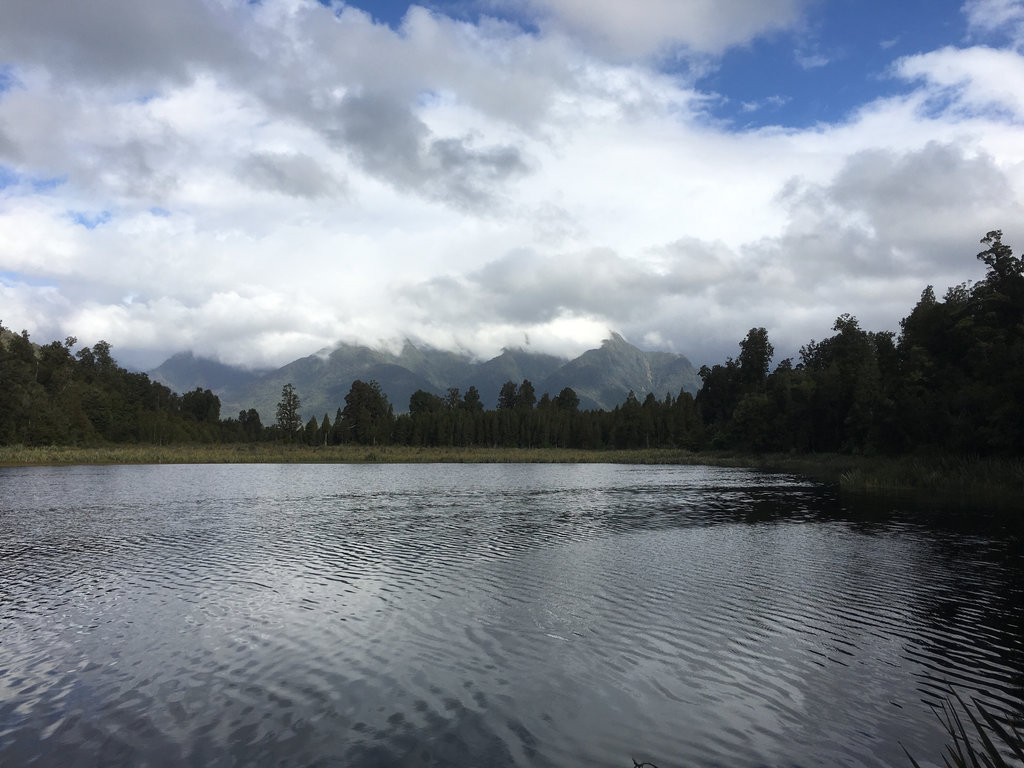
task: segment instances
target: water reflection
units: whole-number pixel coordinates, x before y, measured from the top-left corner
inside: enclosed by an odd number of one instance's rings
[[[870,504],[791,476],[708,468],[485,465],[451,466],[112,467],[0,471],[0,757],[11,764],[198,765],[233,763],[299,765],[630,765],[629,756],[670,765],[904,765],[899,740],[923,756],[936,755],[944,736],[928,709],[948,679],[984,700],[1022,713],[1023,610],[1021,543],[989,522],[965,531],[963,518],[894,502]]]

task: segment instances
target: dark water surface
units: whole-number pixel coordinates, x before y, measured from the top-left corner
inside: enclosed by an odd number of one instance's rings
[[[0,469],[0,764],[7,766],[632,766],[631,757],[661,766],[908,766],[900,741],[920,759],[936,762],[945,737],[927,705],[939,701],[946,681],[1020,717],[1024,711],[1024,561],[1019,540],[990,523],[973,529],[948,517],[890,502],[861,505],[793,476],[714,468],[575,465],[248,465],[37,468]]]

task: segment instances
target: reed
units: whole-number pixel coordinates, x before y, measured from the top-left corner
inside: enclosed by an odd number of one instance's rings
[[[964,703],[960,695],[951,689],[950,695],[934,710],[950,740],[946,745],[942,760],[948,768],[1007,768],[1024,765],[1024,732],[1010,722],[1005,715],[998,717],[987,709],[976,698],[972,698],[973,708]],[[916,759],[903,747],[904,751],[914,768],[921,768]],[[970,722],[969,728],[965,722],[964,717]]]

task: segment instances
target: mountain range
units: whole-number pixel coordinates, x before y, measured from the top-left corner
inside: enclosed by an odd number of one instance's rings
[[[283,386],[291,382],[300,396],[303,416],[335,415],[355,379],[376,380],[397,412],[407,412],[410,396],[419,389],[442,395],[452,386],[463,392],[475,385],[486,408],[495,408],[502,384],[530,379],[538,396],[548,393],[553,397],[569,386],[579,395],[581,409],[611,409],[624,402],[630,390],[641,400],[650,392],[660,399],[669,393],[676,397],[683,390],[695,394],[701,385],[696,369],[683,354],[640,350],[615,332],[599,346],[571,360],[521,349],[505,349],[500,355],[481,363],[468,355],[405,343],[399,353],[346,343],[320,353],[304,357],[273,370],[253,371],[184,353],[173,356],[148,374],[180,394],[199,388],[213,390],[222,401],[222,416],[231,416],[240,411],[255,407],[265,425],[273,422]]]

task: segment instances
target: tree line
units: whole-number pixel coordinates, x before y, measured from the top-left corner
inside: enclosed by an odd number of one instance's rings
[[[332,419],[329,414],[303,421],[298,409],[301,402],[291,383],[284,386],[273,431],[279,437],[311,445],[336,445],[350,443],[366,445],[531,447],[593,448],[674,445],[674,436],[690,432],[698,419],[694,398],[687,392],[658,401],[650,394],[642,405],[631,392],[624,404],[610,411],[579,409],[579,396],[569,387],[553,397],[546,393],[538,398],[531,381],[506,382],[500,390],[497,409],[485,411],[477,388],[470,386],[465,393],[450,387],[443,396],[420,390],[411,395],[408,412],[397,415],[377,382],[356,380]]]
[[[983,280],[950,287],[940,301],[929,285],[898,331],[866,332],[852,315],[840,315],[830,337],[803,345],[796,360],[784,359],[771,369],[774,351],[764,327],[752,328],[740,342],[738,356],[699,371],[702,385],[695,397],[684,391],[639,399],[632,392],[613,410],[580,410],[578,395],[570,388],[538,396],[530,380],[503,384],[494,410],[485,410],[476,387],[437,394],[420,390],[412,395],[406,412],[397,415],[377,382],[356,380],[333,416],[302,418],[300,395],[291,383],[284,386],[273,424],[265,425],[254,408],[221,419],[219,398],[207,388],[179,395],[144,375],[117,367],[106,341],[73,352],[74,337],[40,347],[0,326],[0,444],[60,444],[285,441],[317,446],[339,444],[434,446],[735,449],[747,451],[897,453],[920,450],[977,454],[1020,454],[1024,448],[1024,264],[994,230],[980,241],[987,248],[976,256],[987,268]]]
[[[897,453],[924,451],[979,455],[1020,455],[1024,449],[1024,261],[1001,242],[1002,232],[995,229],[980,240],[987,248],[976,256],[987,268],[983,280],[950,287],[940,301],[929,285],[914,308],[900,323],[900,332],[867,332],[848,314],[836,319],[831,337],[802,346],[798,361],[783,360],[770,375],[767,367],[773,351],[763,328],[752,329],[741,343],[739,357],[700,371],[702,386],[697,398],[707,445],[758,451]]]
[[[130,372],[118,366],[111,355],[111,346],[105,341],[71,352],[78,341],[72,336],[40,347],[32,343],[27,332],[13,333],[0,325],[0,444],[49,445],[91,445],[103,443],[151,443],[212,442],[227,438],[233,431],[220,420],[220,400],[211,390],[200,389],[180,395],[142,373]]]

